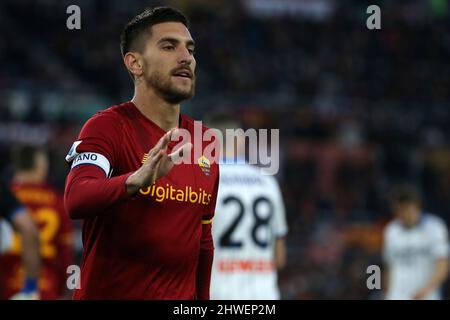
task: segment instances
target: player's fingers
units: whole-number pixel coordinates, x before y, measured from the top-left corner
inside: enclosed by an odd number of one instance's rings
[[[175,129],[171,129],[160,139],[160,143],[159,147],[161,151],[162,150],[166,151],[169,144],[171,140],[172,133],[174,130]]]
[[[162,150],[166,151],[168,146],[171,141],[171,139],[172,133],[174,129],[170,129],[164,136],[164,138],[161,145],[161,150]]]
[[[158,144],[157,144],[149,151],[148,155],[148,159],[152,159],[160,150],[160,148]]]
[[[175,164],[179,164],[185,154],[189,154],[191,151],[193,146],[192,143],[187,143],[185,144],[170,154],[169,155],[169,159]]]
[[[149,152],[149,158],[153,157],[161,150],[165,150],[167,147],[170,141],[170,137],[173,129],[171,130],[170,130],[160,138],[156,144]]]
[[[149,166],[153,171],[157,166],[159,162],[160,162],[163,157],[164,153],[162,150],[159,150],[150,160]]]
[[[161,150],[158,154],[156,161],[154,162],[153,169],[153,176],[156,177],[158,176],[159,168],[161,164],[162,159],[164,158],[164,154],[166,154],[162,151]]]
[[[169,143],[170,139],[169,135],[167,134],[169,133],[167,133],[163,135],[158,142],[156,146],[157,148],[162,149]]]
[[[179,134],[180,134],[180,130],[178,128],[175,128],[171,129],[169,133],[170,133],[170,139],[171,141],[175,141],[178,140]]]

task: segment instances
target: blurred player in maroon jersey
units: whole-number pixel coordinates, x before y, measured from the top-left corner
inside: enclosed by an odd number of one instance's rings
[[[3,291],[4,283],[7,277],[0,277],[0,299],[33,300],[39,299],[39,295],[37,285],[37,280],[40,268],[39,241],[39,233],[29,211],[21,204],[17,200],[11,192],[7,183],[0,178],[0,253],[2,254],[11,248],[13,240],[13,230],[21,235],[20,240],[20,245],[24,247],[19,258],[23,265],[23,271],[24,275],[22,281],[17,283],[17,287],[16,294],[6,296]],[[0,275],[4,274],[3,267],[9,267],[9,264],[4,264],[0,255]]]
[[[13,164],[15,172],[11,188],[18,200],[28,208],[39,229],[40,241],[40,251],[42,262],[39,278],[38,285],[40,299],[56,299],[67,298],[66,277],[66,270],[68,265],[72,264],[73,252],[73,232],[72,223],[65,212],[62,195],[53,188],[47,184],[48,160],[46,152],[42,149],[31,146],[21,146],[14,149],[13,154]],[[23,281],[24,273],[21,255],[22,248],[19,235],[15,233],[11,249],[1,257],[0,273],[2,281],[2,296],[7,298],[17,293],[21,288]]]
[[[211,234],[211,221],[214,213],[218,184],[218,164],[204,155],[207,144],[200,143],[200,157],[193,159],[197,149],[189,142],[171,141],[178,133],[187,131],[194,137],[194,120],[180,113],[180,102],[194,96],[195,76],[194,42],[188,29],[186,18],[178,11],[165,7],[146,10],[128,23],[122,33],[121,46],[124,63],[133,79],[135,92],[132,100],[99,112],[86,122],[66,158],[72,167],[66,181],[65,206],[73,219],[83,219],[83,258],[80,287],[74,294],[74,299],[209,299],[210,276],[213,257],[213,242]],[[177,158],[187,156],[191,158],[191,163],[178,163]],[[208,128],[200,127],[200,135]]]

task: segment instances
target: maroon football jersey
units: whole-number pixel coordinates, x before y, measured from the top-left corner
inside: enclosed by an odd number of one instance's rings
[[[141,189],[133,198],[126,195],[126,187],[123,179],[123,189],[119,190],[119,200],[112,205],[90,214],[83,222],[83,243],[84,247],[80,287],[74,294],[74,299],[194,299],[196,294],[196,275],[202,232],[202,224],[208,223],[213,217],[217,191],[219,170],[216,162],[207,158],[203,152],[210,142],[202,142],[200,146],[202,150],[200,158],[194,160],[194,150],[191,155],[192,163],[175,165],[168,175],[157,180],[151,187]],[[77,173],[87,169],[100,171],[110,179],[123,176],[138,169],[146,159],[149,151],[166,132],[142,114],[131,101],[97,113],[83,127],[67,158],[73,164],[66,186],[66,193],[70,191],[71,183],[77,179]],[[179,128],[187,129],[194,138],[194,121],[185,115],[180,115]],[[167,149],[169,154],[179,141],[172,141]],[[207,128],[201,127],[203,133]]]
[[[48,184],[25,183],[13,182],[10,187],[18,200],[26,206],[39,229],[41,265],[38,285],[39,289],[40,299],[44,300],[61,298],[66,290],[67,267],[73,263],[73,227],[71,221],[64,210],[61,194]],[[20,233],[15,232],[10,250],[0,257],[0,299],[8,299],[22,289],[25,277],[22,259],[22,245]]]

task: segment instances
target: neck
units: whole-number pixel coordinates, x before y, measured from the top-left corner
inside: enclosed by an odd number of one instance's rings
[[[147,86],[142,82],[135,84],[135,93],[133,99],[131,100],[142,114],[163,129],[163,130],[168,131],[173,128],[178,127],[178,124],[180,112],[180,104],[171,104],[158,95],[156,93],[153,88]]]
[[[27,172],[20,172],[16,173],[13,180],[18,183],[42,183],[44,182],[41,175],[39,173],[31,171]]]

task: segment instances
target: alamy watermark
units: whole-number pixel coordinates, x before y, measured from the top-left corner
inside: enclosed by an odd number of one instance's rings
[[[80,30],[81,28],[81,10],[79,6],[77,5],[71,5],[66,8],[66,13],[69,14],[69,15],[66,21],[66,27],[70,30],[75,30],[73,29]]]
[[[379,6],[375,5],[371,5],[367,7],[366,13],[371,15],[367,18],[366,23],[366,25],[369,30],[375,30],[373,29],[380,30],[381,28],[381,10]]]
[[[77,265],[69,265],[66,270],[66,273],[69,275],[66,281],[66,285],[69,290],[80,289],[81,289],[81,270],[79,266]]]
[[[215,163],[232,164],[241,163],[244,159],[246,163],[259,166],[261,174],[266,175],[274,175],[278,173],[280,165],[279,134],[279,129],[257,129],[251,128],[244,130],[240,128],[234,129],[226,129],[225,132],[214,129],[203,130],[203,126],[201,121],[194,121],[193,138],[189,130],[182,128],[178,128],[171,137],[171,141],[177,141],[178,143],[172,150],[176,150],[187,143],[192,143],[193,149],[193,159],[195,163],[200,159],[206,158],[209,164]],[[177,164],[191,164],[192,160],[190,152],[173,161]]]
[[[369,265],[366,270],[366,272],[369,276],[366,281],[366,285],[369,290],[380,290],[381,288],[381,270],[379,266],[377,265]]]

